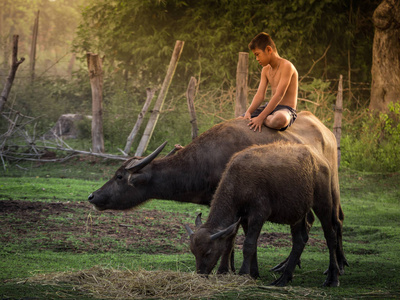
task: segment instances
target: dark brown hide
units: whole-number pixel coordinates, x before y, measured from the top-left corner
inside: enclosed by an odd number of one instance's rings
[[[274,284],[282,286],[292,279],[294,269],[308,239],[308,233],[304,225],[307,214],[312,208],[320,220],[325,234],[330,254],[330,261],[327,278],[324,285],[329,286],[338,286],[339,265],[338,260],[346,261],[337,243],[337,227],[341,227],[341,221],[339,217],[338,207],[333,204],[332,197],[332,176],[331,167],[326,158],[318,153],[311,146],[278,142],[270,145],[250,147],[234,155],[222,177],[213,199],[208,220],[195,233],[190,235],[190,247],[196,258],[197,272],[207,274],[211,272],[221,255],[228,253],[232,250],[233,242],[237,230],[228,230],[240,218],[246,234],[243,249],[244,260],[239,274],[250,274],[254,277],[258,277],[257,252],[257,240],[264,222],[269,221],[282,224],[290,224],[293,238],[297,240],[282,275]]]
[[[136,172],[126,166],[135,165],[135,161],[143,159],[135,157],[128,160],[118,169],[113,177],[99,189],[89,196],[89,200],[98,210],[113,209],[123,210],[137,206],[150,199],[163,199],[209,205],[228,161],[236,153],[252,145],[269,144],[279,141],[287,141],[295,143],[311,145],[315,150],[326,158],[330,166],[332,174],[332,198],[343,219],[341,211],[337,165],[337,146],[335,137],[331,131],[310,112],[305,111],[299,113],[296,122],[284,132],[264,127],[261,133],[250,130],[248,126],[248,120],[240,119],[233,119],[216,125],[202,134],[174,155],[155,159]],[[309,213],[305,227],[310,228],[314,220],[314,215]],[[275,271],[283,271],[286,265],[286,261],[276,267]],[[338,241],[341,246],[341,232],[338,232]]]
[[[317,151],[326,157],[332,169],[333,175],[333,183],[336,187],[337,199],[339,204],[339,189],[337,171],[337,157],[336,140],[331,131],[327,128],[310,112],[300,112],[294,125],[284,132],[263,128],[262,133],[251,131],[247,125],[248,121],[235,119],[216,125],[198,137],[185,147],[172,156],[156,159],[138,171],[127,170],[126,166],[141,158],[132,158],[126,162],[118,169],[113,177],[99,189],[90,195],[89,200],[95,207],[101,210],[108,209],[128,209],[136,206],[150,199],[165,199],[209,205],[225,167],[232,155],[252,145],[259,144],[269,144],[280,140],[312,145]]]

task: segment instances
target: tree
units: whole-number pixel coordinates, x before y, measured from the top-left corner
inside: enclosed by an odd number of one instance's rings
[[[375,28],[375,32],[373,44],[373,61],[371,70],[372,74],[371,99],[369,107],[372,110],[387,111],[389,102],[400,102],[400,0],[383,0],[381,4],[378,6],[373,15],[373,21]]]
[[[40,20],[37,44],[37,67],[39,76],[45,69],[55,70],[55,67],[49,68],[57,60],[71,51],[70,43],[74,37],[76,28],[80,18],[80,11],[79,6],[83,4],[87,0],[66,0],[60,1],[38,0],[0,0],[0,61],[3,65],[8,66],[10,53],[6,51],[12,46],[12,36],[18,33],[20,40],[20,53],[25,56],[29,56],[32,33],[32,28],[38,10],[40,10]]]
[[[351,80],[357,81],[370,82],[371,54],[373,34],[373,26],[370,18],[379,0],[296,0],[284,2],[280,0],[218,0],[196,1],[172,0],[157,1],[127,0],[112,1],[104,0],[91,0],[84,11],[83,21],[78,31],[78,37],[75,42],[77,52],[93,51],[105,54],[109,61],[114,60],[113,65],[109,66],[113,71],[118,70],[124,75],[126,70],[137,82],[159,84],[165,71],[164,67],[175,40],[185,40],[185,46],[176,75],[183,82],[188,82],[191,76],[196,76],[199,80],[199,84],[216,87],[234,86],[238,52],[248,52],[247,44],[259,31],[265,31],[271,34],[277,45],[280,55],[294,62],[301,76],[307,72],[315,59],[319,58],[330,45],[325,61],[318,64],[310,75],[318,77],[326,76],[337,78],[340,73],[347,73],[350,61],[353,66]],[[259,76],[259,67],[250,54],[250,86],[255,86]],[[251,76],[255,71],[257,80]]]

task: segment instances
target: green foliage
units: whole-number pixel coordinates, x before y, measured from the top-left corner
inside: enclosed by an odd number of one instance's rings
[[[265,31],[272,35],[282,56],[294,62],[300,74],[305,74],[317,58],[330,46],[325,62],[316,65],[310,75],[316,77],[325,76],[347,72],[349,62],[357,61],[357,67],[352,72],[352,80],[370,80],[365,70],[370,69],[373,32],[373,25],[369,20],[374,9],[379,4],[379,0],[361,1],[328,0],[324,1],[300,0],[282,3],[280,0],[264,1],[245,0],[193,1],[170,0],[166,1],[143,1],[137,0],[109,2],[105,0],[89,2],[83,13],[83,21],[79,27],[78,35],[74,43],[76,51],[90,51],[105,54],[108,59],[106,63],[110,69],[128,72],[138,84],[160,83],[165,73],[165,63],[169,58],[176,40],[184,40],[185,44],[176,76],[188,83],[190,76],[196,76],[202,85],[215,87],[222,83],[229,87],[234,84],[238,51],[248,51],[247,44],[258,32]],[[250,65],[250,79],[257,71],[258,65],[252,61]],[[256,86],[257,81],[250,80],[250,86]]]
[[[356,125],[354,129],[342,138],[341,145],[342,154],[341,165],[359,170],[372,171],[382,171],[395,172],[400,170],[400,103],[390,103],[388,113],[375,113],[367,112],[361,120],[360,126]]]
[[[185,93],[190,76],[195,76],[199,81],[195,102],[199,134],[217,123],[234,117],[235,79],[238,51],[248,51],[247,44],[254,35],[261,31],[269,32],[275,40],[280,55],[291,60],[296,66],[302,79],[300,86],[298,110],[309,110],[331,128],[336,85],[328,78],[347,73],[350,62],[352,81],[370,81],[370,73],[373,26],[370,20],[373,11],[380,1],[298,0],[288,2],[252,0],[184,1],[180,0],[152,1],[130,0],[108,1],[104,0],[32,1],[25,7],[21,1],[5,0],[0,5],[0,12],[3,16],[2,42],[8,37],[4,29],[11,25],[12,15],[18,15],[14,30],[21,31],[21,53],[25,53],[26,40],[37,9],[41,9],[41,28],[48,28],[39,39],[39,49],[44,49],[43,42],[52,47],[59,57],[63,41],[69,40],[78,17],[78,4],[86,4],[74,44],[75,51],[84,58],[87,50],[105,55],[103,97],[103,128],[106,152],[119,153],[118,148],[122,149],[144,103],[146,86],[160,88],[176,39],[185,40],[185,46],[156,128],[150,142],[147,153],[168,139],[168,148],[177,143],[184,145],[190,143],[190,119],[187,112]],[[91,91],[85,61],[81,61],[83,67],[70,78],[49,78],[44,71],[31,86],[24,77],[16,79],[7,104],[27,116],[41,117],[26,129],[38,138],[53,126],[61,114],[76,113],[91,115]],[[356,90],[353,85],[352,93],[357,100],[345,105],[357,121],[345,126],[342,144],[342,164],[360,169],[395,170],[399,165],[397,152],[391,149],[399,144],[396,112],[375,118],[364,116],[360,122],[358,107],[365,107],[369,98],[369,89]],[[86,120],[79,123],[81,141],[66,141],[82,150],[90,150],[91,123]],[[259,66],[250,53],[249,80],[249,101],[255,92],[260,76]],[[131,149],[136,149],[148,120],[148,112]],[[50,56],[38,51],[38,65],[44,70],[43,59]],[[8,123],[0,119],[0,133],[6,132]],[[26,74],[28,65],[22,64],[17,74]],[[54,37],[50,34],[64,27],[69,29]],[[325,59],[313,65],[329,46]],[[312,68],[308,76],[303,76]]]
[[[329,81],[326,81],[319,79],[314,78],[312,81],[304,81],[300,83],[299,88],[298,111],[305,110],[312,112],[315,115],[329,128],[333,119],[333,115],[332,106],[334,105],[336,98],[334,94],[331,89],[333,84]]]

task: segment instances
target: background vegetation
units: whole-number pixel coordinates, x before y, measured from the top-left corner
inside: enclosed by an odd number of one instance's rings
[[[344,111],[342,157],[344,165],[362,170],[395,171],[399,169],[399,152],[393,151],[398,143],[399,115],[395,105],[390,113],[381,116],[368,113],[366,108],[369,103],[373,33],[372,14],[380,1],[310,0],[297,0],[284,3],[278,0],[262,1],[201,1],[193,2],[177,0],[159,1],[139,1],[41,0],[31,1],[27,7],[24,2],[6,0],[1,3],[1,25],[2,49],[0,81],[6,78],[11,34],[20,34],[20,56],[29,56],[30,31],[36,11],[40,11],[36,80],[31,84],[28,79],[28,62],[21,65],[9,101],[9,107],[28,115],[41,118],[34,124],[36,137],[49,130],[62,113],[91,114],[91,93],[85,59],[86,51],[95,52],[104,57],[105,80],[104,85],[104,130],[107,152],[118,153],[117,147],[122,149],[145,100],[145,87],[161,88],[175,40],[185,40],[185,45],[159,123],[149,147],[153,149],[164,140],[185,145],[190,142],[190,120],[187,111],[185,93],[190,77],[195,76],[198,80],[195,104],[201,133],[216,123],[232,118],[234,109],[236,65],[239,52],[246,51],[249,40],[260,31],[267,31],[274,38],[280,55],[292,61],[298,69],[300,76],[299,110],[310,110],[320,118],[328,127],[332,127],[334,106],[339,75],[344,74]],[[258,84],[260,68],[250,54],[249,79],[249,102],[254,94]],[[81,122],[82,139],[90,140],[90,123]],[[0,127],[2,133],[6,130],[7,123],[1,120]],[[138,137],[133,146],[134,150],[139,142]],[[90,141],[82,144],[90,146]]]

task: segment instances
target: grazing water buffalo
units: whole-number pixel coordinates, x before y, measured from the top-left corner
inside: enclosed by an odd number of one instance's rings
[[[340,204],[339,184],[337,166],[337,147],[336,140],[332,132],[319,121],[312,113],[304,111],[299,113],[295,124],[285,131],[280,131],[264,128],[261,133],[250,130],[247,125],[248,121],[243,119],[235,119],[215,125],[174,155],[155,159],[164,147],[165,143],[146,158],[134,157],[126,161],[116,172],[114,176],[99,189],[91,194],[88,199],[98,210],[113,209],[123,210],[137,206],[150,199],[163,199],[209,205],[228,161],[236,153],[252,145],[273,143],[277,141],[288,141],[300,144],[309,144],[319,153],[326,157],[332,171],[332,199],[340,214],[340,219],[344,220]],[[311,212],[307,218],[308,231],[315,219]],[[280,272],[286,267],[287,259],[273,269]],[[338,229],[338,242],[341,246],[341,225]],[[342,270],[344,261],[339,263]]]
[[[238,218],[246,234],[243,246],[243,263],[239,274],[249,274],[255,278],[259,276],[257,260],[257,242],[260,232],[265,221],[290,225],[293,236],[296,241],[286,266],[280,278],[273,282],[273,285],[284,286],[292,279],[294,270],[308,239],[308,233],[305,225],[307,213],[312,209],[321,222],[329,250],[330,260],[325,286],[339,286],[339,268],[337,258],[338,247],[336,234],[341,222],[338,211],[332,200],[332,175],[331,168],[326,158],[319,154],[310,146],[290,143],[278,142],[273,144],[260,146],[253,146],[235,154],[227,166],[212,200],[210,212],[206,223],[201,225],[200,216],[196,220],[196,224],[200,225],[194,234],[188,226],[186,226],[190,236],[190,248],[196,258],[196,268],[199,274],[209,274],[215,266],[219,258],[224,254],[225,259],[229,259],[229,254],[232,250],[239,223]],[[228,266],[228,262],[224,261],[224,265]]]

